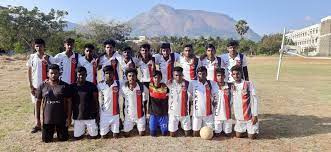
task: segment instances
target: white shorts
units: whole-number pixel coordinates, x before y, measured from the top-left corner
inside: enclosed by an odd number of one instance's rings
[[[101,112],[100,119],[100,135],[105,135],[110,131],[110,127],[111,127],[111,131],[114,133],[119,133],[119,129],[120,125],[119,115],[102,114]]]
[[[214,126],[215,133],[221,133],[222,131],[227,134],[231,133],[232,131],[232,120],[215,120],[214,122],[215,128]]]
[[[186,131],[191,130],[191,120],[189,115],[187,116],[179,116],[169,115],[168,131],[169,130],[171,132],[176,132],[178,129],[178,125],[180,121],[181,124],[181,128]]]
[[[247,131],[248,134],[253,134],[257,133],[258,135],[259,131],[259,125],[258,121],[255,125],[253,125],[251,120],[247,121],[243,121],[237,120],[235,125],[234,129],[236,132],[243,133]]]
[[[85,134],[85,131],[87,127],[88,134],[93,137],[98,135],[98,129],[95,118],[90,120],[74,120],[74,137],[79,137]]]
[[[207,126],[211,128],[215,128],[213,126],[214,122],[214,118],[213,115],[208,115],[210,116],[193,116],[192,119],[192,130],[195,131],[199,131],[202,127]]]
[[[31,96],[31,100],[34,105],[37,101],[37,99],[34,95],[30,94]]]
[[[130,132],[133,128],[136,123],[137,127],[137,128],[139,132],[141,131],[145,131],[146,125],[146,119],[144,115],[143,117],[142,117],[138,119],[134,118],[130,118],[126,117],[124,121],[124,127],[123,131],[126,132]]]

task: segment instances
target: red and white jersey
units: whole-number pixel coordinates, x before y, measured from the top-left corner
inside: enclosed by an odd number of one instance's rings
[[[215,97],[217,93],[217,85],[215,82],[208,80],[203,84],[200,81],[196,80],[192,80],[189,85],[188,92],[192,95],[193,103],[193,108],[192,106],[193,112],[193,116],[207,116],[212,115],[212,111],[213,109],[212,104],[214,101]]]
[[[170,80],[169,82],[168,80],[167,86],[169,90],[168,99],[168,111],[169,115],[176,116],[185,116],[189,115],[189,100],[191,95],[190,94],[188,91],[189,83],[190,82],[185,80],[181,83],[178,83],[174,80]]]
[[[225,68],[223,63],[220,57],[214,57],[216,58],[212,61],[210,60],[206,57],[202,60],[201,61],[201,66],[205,66],[207,69],[207,80],[217,81],[216,69],[220,67],[221,68]]]
[[[76,80],[76,69],[78,66],[78,60],[81,56],[80,54],[73,52],[73,53],[69,58],[66,54],[66,52],[64,52],[57,54],[54,58],[50,58],[51,63],[54,63],[59,65],[60,69],[60,80],[61,80],[69,84],[71,84],[75,82]]]
[[[97,63],[95,59],[91,59],[93,60],[91,62],[86,59],[85,56],[83,56],[79,58],[79,65],[85,67],[87,71],[87,75],[86,80],[95,84],[97,84]]]
[[[120,85],[120,82],[118,81],[114,81],[112,85],[110,87],[105,81],[101,81],[97,86],[99,91],[99,99],[100,113],[103,114],[112,115],[110,116],[118,115],[120,111],[119,106]]]
[[[231,91],[231,86],[229,86],[226,82],[224,86],[221,86],[217,84],[218,88],[218,89],[215,100],[216,106],[215,104],[214,116],[215,120],[227,120],[231,119],[231,107],[232,103],[231,96],[232,98]]]
[[[175,62],[179,61],[180,55],[177,53],[172,53],[168,56],[170,57],[166,60],[163,56],[164,55],[159,54],[155,54],[154,56],[155,60],[155,64],[158,65],[159,65],[159,69],[162,73],[162,78],[161,82],[164,83],[172,79],[173,75],[173,71],[175,63]]]
[[[114,76],[114,80],[119,80],[119,76],[120,66],[119,61],[120,61],[122,57],[121,56],[118,52],[114,52],[114,54],[109,58],[105,55],[101,56],[100,58],[99,65],[101,65],[103,70],[104,66],[110,65],[114,68],[115,72]],[[102,80],[105,80],[104,74],[102,74]]]
[[[243,120],[248,121],[246,120],[251,120],[252,116],[257,116],[258,114],[258,98],[256,94],[256,91],[252,83],[252,82],[243,80],[239,83],[234,83],[232,86],[232,93],[234,113],[236,120]]]
[[[230,53],[226,53],[226,54],[221,55],[221,58],[224,64],[224,66],[226,69],[226,76],[225,81],[228,82],[234,82],[234,80],[231,74],[231,68],[236,65],[241,65],[243,67],[247,66],[247,59],[245,55],[243,55],[242,61],[240,58],[240,54],[239,52],[235,58],[231,58],[229,54]]]
[[[151,82],[153,77],[153,71],[154,73],[153,69],[154,63],[153,59],[150,60],[146,63],[141,60],[143,59],[140,59],[137,65],[138,66],[138,70],[140,70],[141,77],[140,78],[140,82]]]
[[[120,69],[123,69],[121,70],[122,72],[122,78],[123,80],[127,80],[126,75],[125,77],[125,73],[126,69],[130,67],[131,68],[136,68],[137,66],[138,61],[139,63],[139,59],[135,57],[133,57],[127,62],[125,62],[123,57],[122,59],[121,57],[120,63],[119,61],[120,65]]]
[[[43,81],[47,79],[47,65],[48,65],[47,61],[40,58],[39,57],[37,53],[35,53],[30,55],[28,60],[26,64],[26,66],[31,68],[32,77],[32,84],[34,88],[38,88],[39,85],[42,84]]]
[[[194,80],[196,79],[197,75],[197,68],[201,66],[200,60],[197,58],[186,60],[186,58],[182,56],[180,56],[179,62],[180,66],[184,69],[183,70],[184,79],[189,81]]]
[[[148,100],[149,98],[149,91],[147,87],[142,84],[139,84],[137,83],[136,87],[132,90],[129,89],[127,82],[121,84],[121,94],[124,98],[124,109],[125,117],[128,117],[134,119],[138,119],[144,116],[145,115],[144,108],[144,101]]]

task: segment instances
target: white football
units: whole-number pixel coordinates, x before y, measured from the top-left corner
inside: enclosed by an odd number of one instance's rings
[[[209,127],[205,126],[206,127],[202,127],[200,131],[200,137],[203,139],[207,140],[211,140],[213,137],[213,129]]]

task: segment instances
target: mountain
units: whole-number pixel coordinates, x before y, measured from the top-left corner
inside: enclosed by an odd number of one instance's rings
[[[75,29],[80,25],[72,22],[70,22],[68,21],[66,26],[64,27],[64,31],[71,31]]]
[[[142,13],[138,15],[132,19],[127,22],[132,27],[132,31],[131,36],[138,36],[142,35],[147,36],[184,36],[195,37],[202,36],[209,37],[207,36],[226,38],[232,38],[239,39],[240,37],[237,33],[235,29],[236,20],[224,14],[199,10],[175,9],[167,5],[160,4],[155,6],[147,12]],[[261,39],[261,37],[251,29],[246,33],[245,38],[257,41]]]

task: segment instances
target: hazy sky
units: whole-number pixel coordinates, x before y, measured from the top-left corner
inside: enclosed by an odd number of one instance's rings
[[[26,0],[0,0],[0,5],[4,6],[11,5],[17,6],[18,5],[26,7],[30,9],[36,6],[43,12],[47,12],[52,8],[62,10],[67,10],[69,14],[66,18],[69,21],[77,23],[82,23],[91,17],[95,17],[107,20],[116,19],[114,20],[126,21],[141,13],[149,10],[154,6],[158,4],[165,4],[178,9],[187,9],[202,10],[226,14],[236,20],[245,19],[251,28],[260,35],[279,32],[285,27],[292,29],[299,28],[314,24],[319,23],[320,19],[331,14],[331,0],[250,0],[169,0],[97,0]]]

